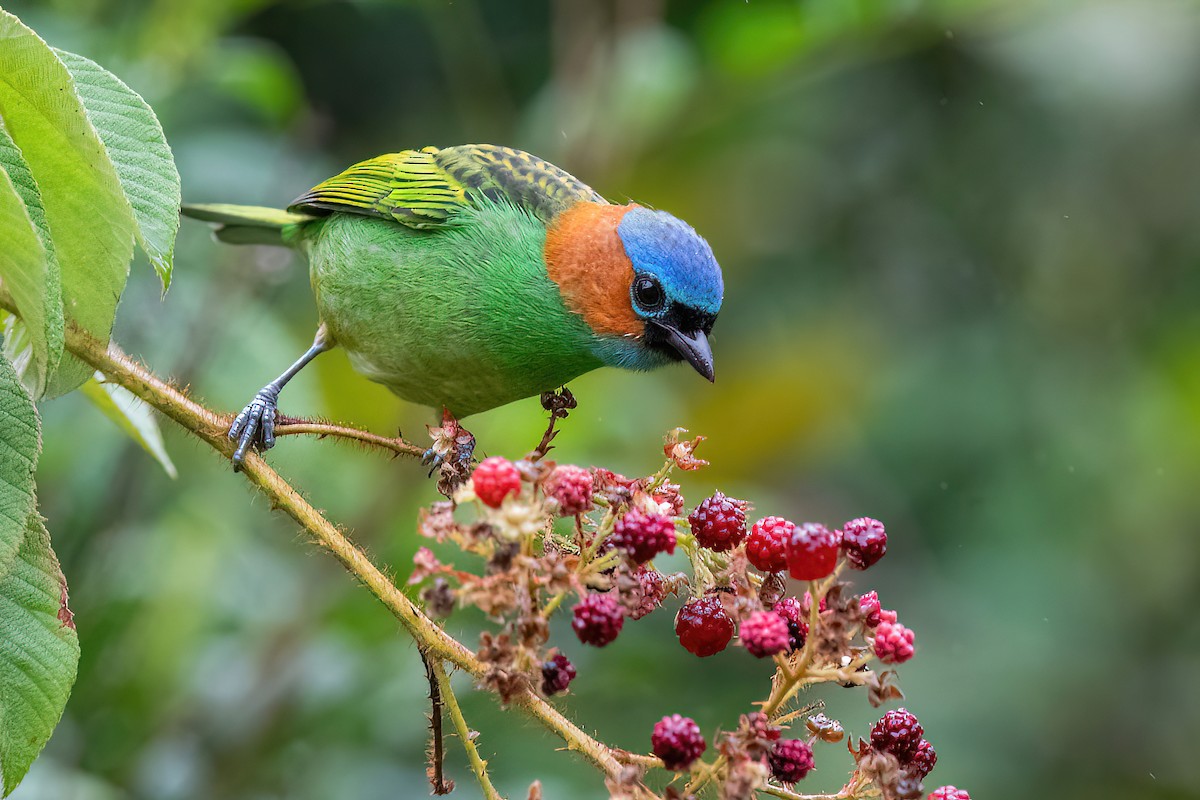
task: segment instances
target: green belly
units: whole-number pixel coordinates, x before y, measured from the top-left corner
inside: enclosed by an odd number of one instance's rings
[[[320,317],[336,343],[345,348],[355,369],[408,401],[448,409],[460,418],[554,388],[602,364],[592,352],[596,339],[579,317],[567,311],[557,288],[548,278],[543,261],[544,225],[520,210],[500,205],[465,213],[456,226],[421,232],[384,220],[338,213],[304,227],[299,234],[311,265],[311,278]]]

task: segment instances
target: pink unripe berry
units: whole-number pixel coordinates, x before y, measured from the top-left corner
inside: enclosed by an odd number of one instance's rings
[[[793,784],[804,778],[814,767],[813,750],[807,742],[797,739],[785,739],[777,742],[768,757],[768,763],[773,776],[782,783]]]
[[[520,474],[514,464],[499,455],[485,459],[479,464],[472,475],[474,491],[479,500],[491,508],[499,508],[505,498],[510,494],[518,494],[520,490]]]
[[[882,621],[880,616],[881,608],[879,599],[876,591],[873,590],[859,597],[859,605],[864,617],[864,625],[869,628],[874,628]]]
[[[746,650],[759,659],[789,650],[791,640],[788,623],[783,617],[773,611],[755,611],[740,626],[739,635]]]
[[[759,570],[766,572],[779,572],[787,569],[787,543],[795,529],[795,524],[781,517],[771,516],[760,520],[754,524],[746,541],[746,555],[750,563]]]
[[[792,533],[786,549],[789,574],[795,579],[804,580],[818,580],[831,574],[836,566],[840,539],[839,534],[818,523],[804,523],[796,528]]]
[[[585,596],[573,609],[572,627],[581,642],[598,647],[603,647],[615,640],[623,627],[624,617],[618,602],[610,596],[592,593]]]
[[[874,649],[877,656],[883,664],[899,664],[908,661],[914,654],[914,632],[897,622],[881,622],[875,629]]]
[[[860,570],[865,570],[880,560],[886,552],[887,536],[883,524],[877,520],[865,517],[849,521],[843,526],[841,547],[851,567]]]
[[[718,490],[710,497],[702,501],[688,517],[689,524],[698,544],[703,547],[719,552],[727,551],[739,545],[746,535],[745,502],[727,497]]]
[[[965,790],[959,789],[951,785],[947,785],[934,790],[929,796],[929,800],[971,800],[969,793]]]
[[[706,743],[694,719],[675,714],[662,718],[654,727],[651,739],[653,753],[663,761],[665,767],[670,770],[685,770],[706,750]]]
[[[633,620],[637,620],[647,615],[659,607],[666,594],[666,588],[662,574],[651,568],[644,566],[639,566],[635,574],[641,590],[641,601],[637,608],[630,611],[628,616]]]
[[[546,493],[556,501],[559,515],[570,517],[590,511],[593,505],[594,478],[588,470],[572,465],[560,465],[553,471],[545,485]]]
[[[635,563],[641,564],[664,552],[669,554],[673,553],[676,545],[676,536],[673,523],[670,518],[660,514],[648,514],[636,508],[628,511],[616,522],[613,532],[608,540],[611,544],[629,555]]]
[[[683,605],[677,615],[675,625],[675,631],[685,649],[700,657],[711,656],[725,649],[731,640],[734,632],[734,624],[718,598],[714,595],[691,599]]]

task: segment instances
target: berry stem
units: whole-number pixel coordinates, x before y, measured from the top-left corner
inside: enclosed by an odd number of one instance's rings
[[[487,772],[487,763],[480,755],[474,741],[476,734],[469,727],[461,710],[442,661],[434,660],[430,662],[431,670],[436,678],[440,691],[442,701],[448,711],[468,758],[469,762],[486,800],[504,800],[494,787]]]
[[[773,681],[772,690],[767,700],[763,702],[761,710],[770,717],[774,717],[795,695],[800,689],[809,684],[836,679],[837,673],[846,668],[839,667],[831,670],[832,674],[827,677],[824,670],[814,672],[811,668],[815,654],[815,649],[820,622],[820,603],[837,580],[843,564],[839,563],[833,573],[823,580],[809,581],[810,608],[809,613],[809,632],[804,646],[798,658],[795,670],[787,674],[779,672]],[[851,662],[855,669],[862,664]],[[867,675],[870,673],[856,673],[856,675]],[[821,676],[814,680],[815,673]]]
[[[552,614],[561,604],[567,595],[567,591],[560,591],[545,604],[540,613],[542,617],[548,619]]]

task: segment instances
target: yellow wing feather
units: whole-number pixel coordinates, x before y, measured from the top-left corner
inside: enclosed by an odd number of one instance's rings
[[[503,199],[527,209],[548,222],[565,209],[581,201],[604,203],[602,196],[560,168],[522,151],[490,145],[467,145],[442,149],[431,147],[383,155],[358,163],[313,188],[289,205],[289,211],[313,214],[341,212],[383,217],[420,230],[450,223],[458,212],[479,202]]]

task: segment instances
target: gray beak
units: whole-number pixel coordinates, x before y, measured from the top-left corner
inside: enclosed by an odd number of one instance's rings
[[[706,335],[703,331],[683,332],[667,326],[662,326],[668,342],[696,371],[710,382],[714,382],[714,368],[712,351]]]

